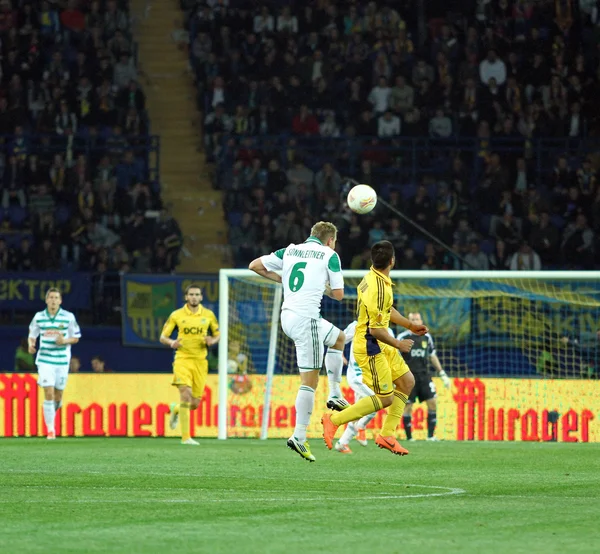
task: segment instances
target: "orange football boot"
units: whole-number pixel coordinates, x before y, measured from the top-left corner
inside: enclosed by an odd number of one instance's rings
[[[378,434],[375,440],[376,445],[380,448],[388,450],[394,454],[401,456],[409,454],[409,451],[401,446],[395,437],[389,436],[384,437],[380,434]]]
[[[330,451],[333,447],[333,440],[338,427],[331,420],[331,416],[329,413],[325,413],[322,418],[321,422],[323,426],[323,435],[324,441]]]

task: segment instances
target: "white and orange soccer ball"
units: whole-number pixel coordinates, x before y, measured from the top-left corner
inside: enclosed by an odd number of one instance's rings
[[[347,199],[347,204],[352,211],[358,214],[365,214],[371,212],[375,207],[377,203],[377,194],[373,188],[365,184],[360,184],[355,186],[349,191]]]

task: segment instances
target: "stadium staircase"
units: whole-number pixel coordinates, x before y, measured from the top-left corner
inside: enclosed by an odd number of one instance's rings
[[[132,0],[132,13],[136,16],[135,35],[139,44],[138,57],[145,91],[152,133],[160,136],[160,167],[163,201],[180,225],[185,238],[181,264],[177,267],[178,272],[216,272],[220,267],[228,266],[227,231],[222,209],[221,193],[212,188],[210,169],[201,152],[201,140],[198,125],[200,118],[195,101],[195,86],[188,72],[187,53],[179,49],[171,36],[175,22],[181,20],[181,11],[177,0],[163,0],[152,2],[145,0]]]

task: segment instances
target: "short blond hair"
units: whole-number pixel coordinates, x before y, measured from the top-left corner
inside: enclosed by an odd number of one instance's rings
[[[45,297],[47,299],[50,294],[53,293],[58,293],[61,298],[62,298],[62,296],[61,291],[57,288],[52,287],[47,290]]]
[[[312,226],[311,232],[311,236],[312,236],[318,239],[324,244],[331,238],[336,239],[338,230],[336,226],[329,222],[321,221]]]

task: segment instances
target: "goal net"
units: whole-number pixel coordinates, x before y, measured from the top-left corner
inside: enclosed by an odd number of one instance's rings
[[[591,422],[600,409],[600,348],[600,281],[597,274],[586,272],[411,272],[392,272],[396,307],[402,314],[419,311],[433,338],[438,358],[453,384],[449,390],[432,374],[438,394],[438,436],[448,439],[469,440],[590,440]],[[220,270],[220,322],[223,335],[219,348],[219,437],[288,437],[295,422],[294,403],[299,381],[294,346],[281,330],[278,318],[282,300],[281,287],[246,270]],[[342,330],[353,321],[356,307],[356,288],[365,271],[345,271],[346,296],[341,303],[324,297],[322,315]],[[325,408],[327,385],[324,376],[315,396],[315,412],[308,436],[320,436],[319,419]],[[415,438],[424,438],[426,430],[426,407],[418,403],[413,411],[413,429]],[[343,389],[348,399],[353,401],[353,393],[343,382]],[[381,421],[381,414],[370,424],[375,430]]]

